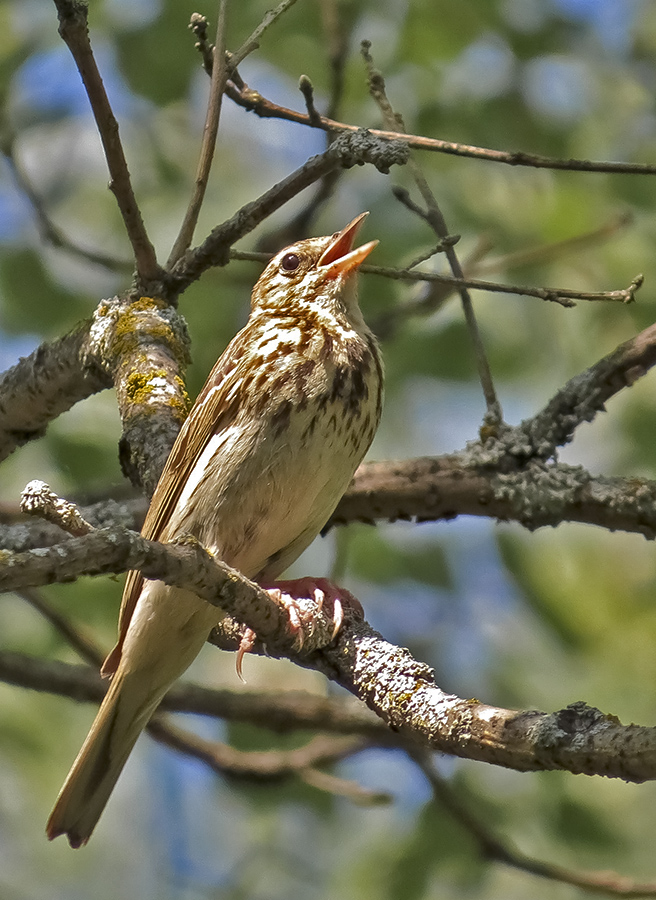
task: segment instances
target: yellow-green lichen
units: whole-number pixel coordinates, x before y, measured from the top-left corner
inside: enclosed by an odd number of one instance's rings
[[[143,406],[148,404],[148,400],[156,391],[161,395],[158,407],[165,405],[176,412],[181,419],[185,418],[191,405],[182,379],[178,376],[174,376],[172,380],[177,390],[165,399],[162,389],[162,382],[169,384],[169,374],[163,369],[153,369],[147,372],[137,371],[131,372],[125,380],[125,391],[126,397],[129,402]]]
[[[133,403],[144,403],[152,393],[154,389],[151,383],[152,373],[150,375],[139,372],[133,372],[127,378],[125,382],[127,399]]]
[[[170,323],[159,317],[153,316],[146,319],[143,314],[167,309],[167,305],[160,300],[148,297],[142,297],[133,302],[124,310],[119,313],[115,323],[111,350],[112,354],[119,358],[127,354],[134,353],[144,338],[139,335],[146,333],[149,341],[158,341],[165,345],[181,367],[188,363],[188,353],[186,345],[179,339]]]

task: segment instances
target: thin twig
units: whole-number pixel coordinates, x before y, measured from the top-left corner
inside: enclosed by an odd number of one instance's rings
[[[178,750],[205,763],[215,772],[232,777],[263,781],[278,781],[299,776],[308,783],[312,783],[312,776],[305,778],[305,774],[315,766],[337,762],[361,752],[369,745],[362,738],[354,736],[332,736],[320,735],[310,740],[305,746],[288,750],[243,751],[219,741],[210,741],[199,736],[190,734],[158,717],[151,722],[150,733],[172,749]],[[357,787],[351,783],[351,793],[355,796]]]
[[[301,75],[299,79],[299,89],[304,97],[309,118],[314,126],[321,119],[314,103],[314,89],[311,81],[307,75]]]
[[[615,302],[627,304],[635,301],[635,295],[643,283],[645,277],[640,274],[635,277],[627,288],[603,292],[587,292],[563,288],[535,287],[517,285],[466,278],[458,278],[442,274],[413,270],[415,269],[364,265],[360,269],[361,273],[378,275],[398,280],[433,282],[497,293],[515,294],[534,297],[543,301],[554,302],[568,308],[575,306],[574,300],[597,302]]]
[[[101,139],[110,175],[110,189],[116,198],[135,257],[137,276],[142,283],[157,281],[162,275],[153,246],[148,237],[134,193],[120,137],[118,124],[114,116],[90,43],[87,20],[87,6],[77,0],[54,0],[59,16],[59,33],[69,48],[82,78]]]
[[[486,421],[488,425],[494,425],[502,420],[502,411],[497,396],[486,352],[476,319],[470,294],[466,286],[461,283],[458,289],[468,330],[473,344],[479,377],[486,403]],[[404,135],[406,130],[402,117],[394,111],[386,93],[385,83],[382,74],[374,68],[374,63],[370,51],[370,41],[362,41],[361,49],[368,73],[370,94],[378,104],[388,128],[397,130]],[[444,241],[449,237],[449,229],[435,197],[420,167],[411,155],[408,164],[412,175],[426,205],[426,219],[438,238]],[[464,275],[458,256],[452,244],[446,244],[445,254],[454,276],[462,282]]]
[[[230,55],[229,63],[230,69],[234,69],[251,53],[259,48],[261,38],[267,29],[297,1],[295,0],[283,0],[280,4],[272,10],[268,10],[260,23],[239,49],[234,53]]]
[[[610,161],[596,161],[574,158],[565,159],[526,153],[522,151],[514,152],[501,151],[407,133],[406,138],[410,148],[490,161],[515,166],[572,171],[640,175],[656,175],[656,165]],[[229,80],[225,93],[238,105],[262,118],[278,118],[312,127],[308,114],[287,108],[274,103],[244,83],[238,84]],[[361,127],[322,116],[315,127],[334,132],[356,132]],[[393,140],[398,137],[398,132],[371,128],[368,132],[383,140]]]
[[[331,80],[329,95],[329,101],[326,114],[328,118],[334,118],[338,111],[344,91],[344,83],[345,69],[349,51],[349,35],[342,23],[343,17],[338,0],[323,0],[320,7],[323,31],[327,45],[327,54],[329,63]]]
[[[69,619],[53,607],[46,599],[42,592],[33,588],[23,588],[15,593],[43,616],[79,655],[93,667],[99,670],[105,655],[92,640],[83,634],[81,630],[73,625]]]
[[[590,872],[576,870],[542,861],[523,853],[506,840],[501,840],[472,811],[439,774],[431,758],[426,753],[413,753],[414,757],[431,786],[435,800],[463,827],[476,843],[482,857],[549,880],[575,886],[587,891],[593,891],[617,897],[656,897],[656,882],[640,883],[612,871]]]
[[[205,71],[211,78],[214,60],[213,51],[213,47],[208,40],[207,33],[208,25],[208,21],[206,17],[198,13],[192,13],[190,21],[189,28],[194,34],[197,40],[195,47],[201,54]]]
[[[234,242],[248,233],[287,201],[331,171],[369,163],[385,174],[392,165],[403,165],[407,160],[408,153],[405,143],[397,137],[395,144],[379,142],[371,138],[368,132],[362,131],[355,135],[341,135],[322,153],[312,157],[302,166],[275,185],[254,201],[246,204],[227,221],[215,227],[202,244],[188,252],[174,267],[171,279],[179,291],[184,290],[210,266],[225,265],[230,257],[230,247]]]
[[[220,0],[216,39],[213,51],[213,63],[209,97],[194,190],[178,235],[175,241],[167,263],[167,268],[171,268],[190,246],[201,209],[207,186],[216,144],[223,94],[227,77],[226,60],[226,26],[227,0]]]
[[[577,304],[573,301],[632,303],[644,280],[643,275],[637,275],[627,288],[602,292],[586,292],[565,288],[535,287],[483,280],[472,278],[459,278],[439,273],[417,271],[413,268],[421,261],[443,250],[456,236],[450,236],[427,253],[403,268],[363,264],[359,270],[364,274],[376,275],[396,280],[442,284],[454,288],[463,287],[495,293],[505,293],[532,297],[548,302],[554,302],[566,308],[572,308]],[[230,260],[251,261],[265,264],[272,258],[270,253],[243,251],[230,249]],[[418,307],[423,304],[411,304]]]
[[[5,137],[2,142],[2,152],[17,187],[29,203],[35,218],[41,239],[56,248],[61,249],[90,263],[101,266],[111,271],[130,274],[134,268],[134,262],[117,258],[79,245],[68,236],[54,223],[46,209],[43,198],[39,195],[16,156],[13,137]]]
[[[600,227],[587,232],[557,241],[545,243],[511,252],[479,262],[473,268],[472,274],[483,272],[505,270],[525,266],[542,265],[569,254],[575,253],[591,246],[598,246],[617,234],[622,229],[632,224],[634,216],[630,211],[612,217],[609,221]]]
[[[338,169],[327,172],[321,179],[319,188],[309,203],[284,226],[276,228],[274,233],[264,235],[257,244],[263,250],[271,249],[276,251],[281,247],[307,235],[312,220],[318,211],[333,194],[343,171]],[[280,3],[275,10],[268,12],[262,22],[236,54],[227,53],[227,65],[230,82],[240,89],[245,87],[236,67],[247,53],[259,46],[258,40],[266,29],[296,1]],[[343,89],[343,69],[345,62],[347,43],[343,40],[336,41],[331,33],[330,46],[330,58],[333,81],[329,110],[336,111]],[[207,38],[207,19],[195,12],[191,18],[190,28],[197,38],[196,47],[202,55],[205,70],[211,78],[213,70],[213,49]],[[314,106],[313,89],[310,79],[304,75],[299,80],[299,87],[304,96],[309,115],[315,125],[321,120],[319,114]],[[329,131],[326,136],[328,146],[334,138]],[[322,14],[325,20],[325,9],[322,4]]]

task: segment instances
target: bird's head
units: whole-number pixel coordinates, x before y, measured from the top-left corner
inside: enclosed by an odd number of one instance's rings
[[[353,249],[356,234],[368,212],[359,215],[343,229],[333,235],[302,240],[283,249],[270,261],[253,289],[252,308],[254,312],[266,312],[281,315],[303,315],[306,309],[330,314],[346,314],[349,319],[359,321],[361,317],[358,309],[355,273],[366,258],[379,243],[375,240]]]

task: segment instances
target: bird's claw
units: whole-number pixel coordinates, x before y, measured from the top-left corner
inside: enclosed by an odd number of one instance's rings
[[[264,588],[269,594],[274,602],[286,611],[288,618],[288,631],[294,639],[296,649],[300,651],[312,639],[321,624],[326,634],[326,620],[332,624],[329,640],[324,639],[321,646],[325,646],[336,638],[342,627],[345,617],[345,606],[353,610],[360,616],[364,615],[361,604],[351,593],[338,587],[326,578],[305,578],[276,582]],[[243,682],[243,661],[245,654],[252,650],[257,639],[256,633],[251,628],[245,628],[237,652],[236,669],[239,677]]]
[[[289,581],[280,581],[266,588],[273,599],[285,608],[289,614],[290,631],[295,637],[298,649],[302,649],[307,639],[312,637],[320,620],[319,614],[332,621],[331,641],[335,639],[342,627],[344,620],[344,606],[354,609],[358,615],[364,615],[361,605],[353,595],[326,579],[307,577]]]
[[[243,667],[242,669],[244,655],[252,650],[257,638],[255,631],[249,627],[245,627],[241,639],[237,652],[236,663],[236,671],[238,676],[242,682],[247,683],[243,675]]]

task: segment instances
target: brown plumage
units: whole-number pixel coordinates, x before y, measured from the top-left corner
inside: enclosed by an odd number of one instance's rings
[[[335,235],[301,241],[282,251],[269,263],[253,290],[251,315],[245,328],[235,337],[215,365],[175,443],[154,494],[142,533],[147,538],[168,542],[181,534],[193,534],[208,550],[252,579],[269,586],[309,545],[330,516],[372,440],[380,418],[383,383],[382,366],[376,342],[358,307],[355,272],[377,242],[350,249],[364,213]],[[46,827],[49,839],[65,833],[72,847],[79,847],[88,841],[135,742],[171,684],[187,669],[222,616],[220,611],[194,594],[128,573],[119,620],[119,640],[101,670],[113,679],[85,742],[62,789]]]

